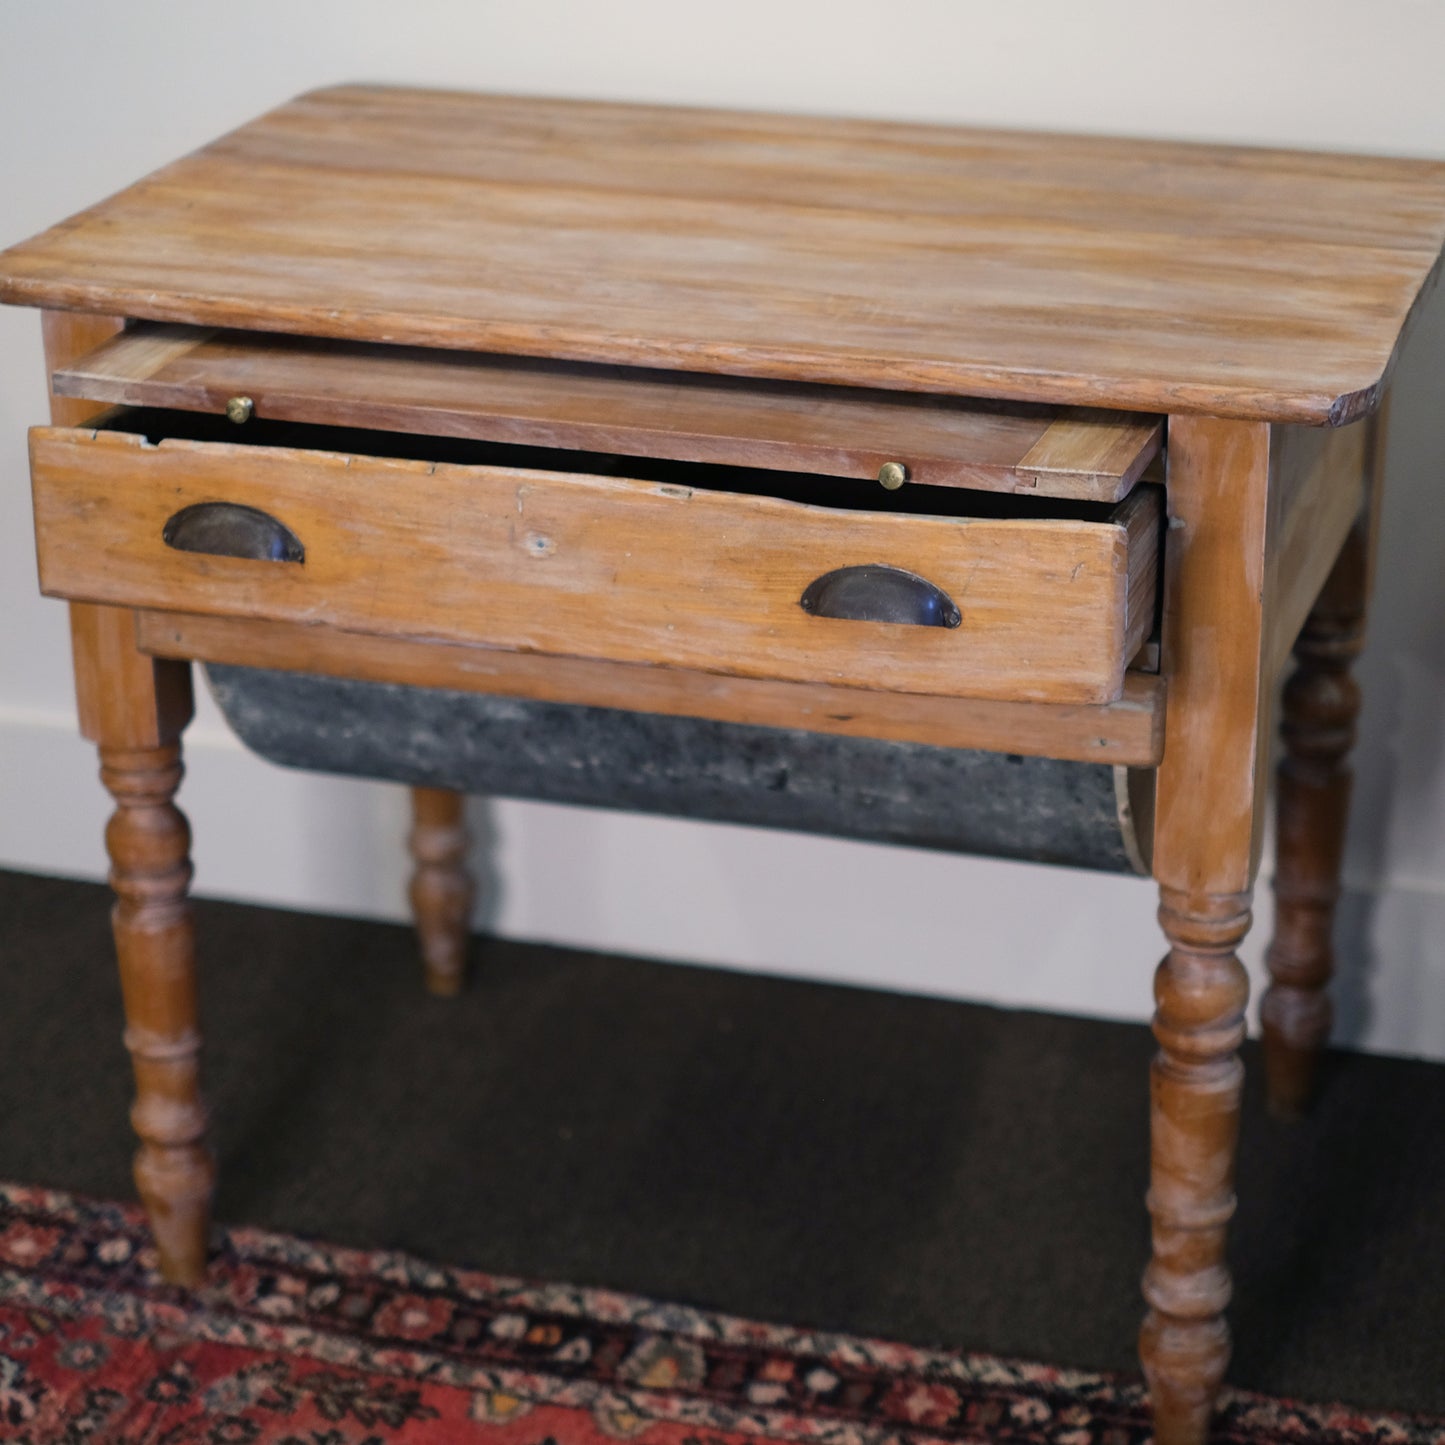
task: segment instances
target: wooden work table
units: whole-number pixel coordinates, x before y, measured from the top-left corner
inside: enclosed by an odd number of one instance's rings
[[[1359,157],[349,87],[307,94],[0,257],[0,300],[44,309],[53,424],[32,434],[41,587],[71,602],[80,719],[118,806],[109,830],[120,963],[136,1080],[137,1177],[170,1279],[193,1283],[203,1273],[213,1173],[198,1082],[187,828],[173,805],[194,660],[1118,767],[1133,859],[1158,879],[1168,952],[1155,977],[1151,1217],[1141,1352],[1163,1445],[1202,1441],[1229,1352],[1225,1228],[1232,1213],[1247,979],[1235,953],[1249,926],[1277,683],[1287,670],[1279,792],[1278,921],[1263,1012],[1272,1107],[1299,1112],[1329,1027],[1330,943],[1358,697],[1347,670],[1361,643],[1381,461],[1380,414],[1400,340],[1445,245],[1445,164]],[[454,987],[467,898],[455,796],[418,790],[414,898],[435,986]]]

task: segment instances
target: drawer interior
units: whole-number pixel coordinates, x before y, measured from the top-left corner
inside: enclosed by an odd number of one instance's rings
[[[233,399],[260,421],[306,423],[813,474],[873,482],[887,465],[900,466],[915,484],[1109,502],[1126,496],[1161,448],[1162,419],[1135,414],[783,382],[288,336],[140,323],[132,326],[51,378],[56,394],[110,403],[221,415]]]

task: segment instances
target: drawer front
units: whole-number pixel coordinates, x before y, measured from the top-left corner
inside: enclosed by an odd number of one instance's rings
[[[31,437],[41,586],[51,596],[204,614],[321,623],[353,632],[926,694],[1090,703],[1118,698],[1126,665],[1151,628],[1158,543],[1158,494],[1139,488],[1106,521],[983,519],[846,511],[762,497],[618,478],[178,440],[153,444],[131,434],[40,428]],[[816,580],[838,570],[881,567],[913,574],[944,595],[930,625],[818,615],[801,604]],[[291,538],[270,560],[223,554],[227,543],[177,536],[175,519],[187,509],[219,502],[265,515]]]

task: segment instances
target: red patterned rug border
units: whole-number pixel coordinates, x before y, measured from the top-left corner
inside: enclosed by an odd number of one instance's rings
[[[1030,1445],[1143,1445],[1149,1438],[1145,1389],[1138,1379],[763,1322],[601,1288],[537,1282],[430,1263],[404,1253],[320,1243],[246,1227],[219,1230],[211,1281],[193,1296],[158,1282],[141,1212],[133,1205],[92,1201],[37,1187],[0,1184],[0,1307],[47,1313],[58,1318],[100,1320],[113,1336],[162,1338],[314,1361],[326,1366],[471,1392],[473,1419],[485,1419],[490,1401],[584,1412],[611,1438],[638,1436],[655,1424],[818,1445],[956,1445],[982,1439]],[[1317,1441],[1324,1445],[1445,1445],[1445,1418],[1361,1411],[1342,1405],[1308,1405],[1230,1389],[1223,1400],[1214,1438],[1222,1442]]]

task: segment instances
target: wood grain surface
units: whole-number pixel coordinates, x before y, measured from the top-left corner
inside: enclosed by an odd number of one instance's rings
[[[1378,450],[1379,412],[1358,425],[1339,430],[1286,427],[1273,428],[1271,439],[1272,478],[1268,591],[1271,601],[1267,623],[1267,655],[1272,673],[1280,672],[1329,576],[1336,557],[1359,516],[1365,498],[1371,465]]]
[[[1139,487],[1102,521],[863,512],[629,479],[173,440],[154,445],[133,434],[36,428],[30,436],[40,579],[46,593],[87,601],[326,624],[352,631],[858,687],[1027,701],[1101,703],[1119,697],[1126,666],[1152,626],[1159,506],[1157,489]],[[908,570],[944,590],[963,614],[956,628],[810,616],[799,603],[811,581],[835,569],[878,564]],[[161,540],[168,519],[186,507],[218,500],[258,509],[289,527],[306,548],[304,565],[175,550]]]
[[[348,86],[307,94],[0,257],[0,300],[178,322],[860,386],[1266,420],[1342,423],[1374,408],[1406,322],[1445,244],[1445,163]]]
[[[120,404],[221,413],[233,396],[250,398],[256,418],[359,427],[536,446],[874,478],[886,462],[904,464],[910,482],[1108,501],[1124,497],[1159,450],[1164,425],[1159,418],[1081,408],[1059,408],[479,355],[468,353],[142,323],[53,375],[56,394]]]

